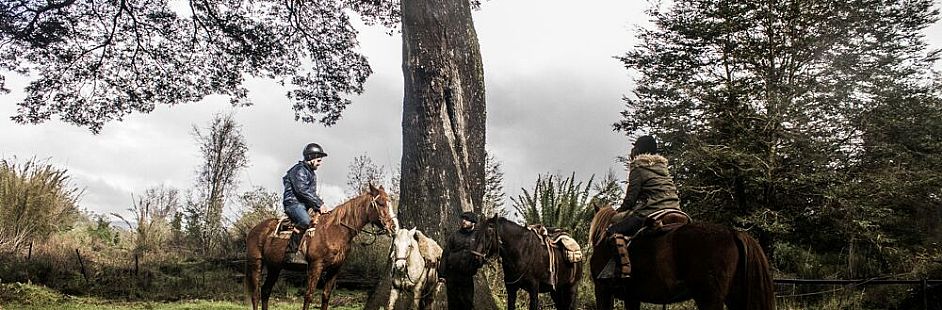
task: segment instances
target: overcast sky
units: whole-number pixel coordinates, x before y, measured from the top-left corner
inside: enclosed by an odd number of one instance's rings
[[[268,80],[251,79],[247,84],[254,107],[233,109],[223,97],[216,96],[197,103],[172,107],[161,106],[149,114],[134,114],[122,122],[108,123],[100,135],[92,135],[88,130],[55,120],[39,125],[18,125],[10,121],[29,79],[6,73],[11,94],[0,95],[0,158],[17,158],[20,162],[36,157],[68,170],[76,186],[85,189],[80,206],[98,214],[113,212],[128,214],[132,193],[139,194],[149,187],[164,185],[186,190],[192,186],[201,157],[192,133],[193,124],[204,128],[216,112],[234,113],[249,146],[250,167],[240,174],[241,191],[260,186],[280,193],[283,173],[299,159],[302,147],[309,142],[319,142],[329,154],[319,171],[320,193],[330,206],[342,201],[348,166],[353,157],[364,153],[388,169],[398,166],[401,154],[401,106],[402,102],[401,39],[398,34],[386,35],[386,29],[359,27],[362,52],[368,57],[374,72],[367,82],[364,94],[355,97],[339,123],[332,127],[295,122],[283,88]],[[620,177],[625,177],[615,157],[626,153],[630,141],[624,134],[611,131],[625,103],[620,99],[631,91],[632,81],[627,70],[612,56],[623,54],[634,45],[636,27],[648,24],[644,11],[648,2],[623,0],[614,1],[496,0],[487,2],[473,15],[484,63],[487,100],[487,150],[502,162],[507,195],[517,195],[522,187],[531,188],[539,173],[575,174],[579,180],[615,169]],[[927,38],[934,48],[942,48],[942,26],[938,23],[927,31]]]

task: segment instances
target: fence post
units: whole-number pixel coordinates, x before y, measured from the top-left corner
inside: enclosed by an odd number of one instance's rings
[[[922,282],[923,297],[924,305],[924,309],[928,310],[929,309],[928,298],[929,293],[928,286],[928,280],[925,276]]]
[[[33,241],[31,241],[29,245],[27,260],[27,261],[31,260],[31,256],[33,245]]]
[[[134,272],[135,276],[138,276],[139,274],[139,263],[138,254],[135,253],[134,256],[135,267]]]
[[[80,264],[81,270],[83,277],[85,279],[86,285],[89,282],[86,270],[82,258],[78,249],[77,247],[75,250],[76,255]]]

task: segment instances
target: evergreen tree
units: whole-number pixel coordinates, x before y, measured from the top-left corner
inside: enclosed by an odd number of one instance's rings
[[[789,242],[812,246],[823,252],[844,249],[847,240],[889,228],[878,225],[852,230],[853,223],[879,219],[883,205],[865,204],[851,192],[862,190],[851,185],[864,183],[863,174],[874,176],[864,162],[872,159],[876,139],[884,129],[872,126],[879,118],[899,126],[903,111],[893,106],[923,107],[930,116],[938,110],[937,95],[931,88],[931,67],[939,52],[927,50],[921,31],[938,19],[931,0],[781,1],[722,1],[680,0],[667,7],[651,8],[654,27],[640,31],[641,44],[620,58],[626,67],[639,73],[638,83],[616,128],[630,135],[648,131],[660,138],[666,155],[670,158],[685,210],[696,218],[753,229],[771,256],[774,242]],[[927,121],[910,119],[911,130]],[[875,194],[893,198],[896,194],[888,191]],[[937,131],[927,137],[939,137]]]

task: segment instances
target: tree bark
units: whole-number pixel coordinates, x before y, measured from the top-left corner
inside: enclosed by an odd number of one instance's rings
[[[402,15],[404,92],[403,113],[403,144],[400,213],[404,227],[416,226],[437,240],[442,240],[457,227],[459,215],[463,211],[476,211],[481,207],[484,192],[485,138],[485,108],[483,67],[469,2],[465,0],[402,0]]]

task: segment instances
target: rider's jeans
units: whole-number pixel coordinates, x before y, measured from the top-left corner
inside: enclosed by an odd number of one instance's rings
[[[284,207],[284,211],[288,216],[296,225],[300,226],[304,226],[305,229],[310,227],[311,221],[310,215],[308,213],[306,207],[302,204],[295,204],[288,206]]]

